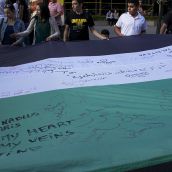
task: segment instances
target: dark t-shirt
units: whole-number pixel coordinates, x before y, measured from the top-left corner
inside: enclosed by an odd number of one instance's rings
[[[167,15],[164,20],[164,22],[167,26],[167,31],[168,35],[170,32],[172,35],[172,11],[170,11]]]
[[[35,33],[35,43],[40,43],[45,41],[47,37],[51,36],[50,35],[51,30],[49,20],[48,18],[47,20],[43,22],[37,18],[36,18]]]
[[[16,41],[16,39],[10,37],[10,35],[14,33],[14,29],[13,26],[9,25],[7,25],[7,27],[5,31],[3,41],[2,39],[2,44],[5,45],[10,45]]]
[[[70,41],[79,40],[89,40],[89,32],[88,27],[90,27],[94,26],[94,22],[92,17],[88,12],[84,12],[81,14],[76,14],[75,12],[71,11],[67,16],[65,22],[66,25],[69,25],[70,32],[69,35],[69,39]]]

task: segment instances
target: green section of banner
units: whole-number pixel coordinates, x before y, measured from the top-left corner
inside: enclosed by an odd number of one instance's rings
[[[108,171],[117,170],[122,171],[151,165],[172,160],[172,132],[168,132],[172,130],[172,80],[163,80],[159,81],[112,86],[90,87],[69,89],[53,91],[22,96],[3,99],[0,99],[0,172],[29,171],[38,171],[45,172],[60,171],[64,172],[99,171]]]

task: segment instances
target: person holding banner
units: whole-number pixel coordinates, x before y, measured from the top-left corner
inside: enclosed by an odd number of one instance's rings
[[[91,33],[92,33],[98,38],[104,40],[102,39],[107,39],[107,38],[96,31],[94,27],[94,22],[92,17],[91,14],[83,10],[83,0],[72,0],[72,11],[66,16],[64,34],[63,38],[64,42],[68,41],[88,40],[89,40],[89,30],[87,29],[90,29]]]
[[[169,11],[164,19],[164,20],[160,29],[160,34],[172,34],[172,11]]]
[[[144,32],[146,31],[146,21],[143,15],[142,15],[138,12],[139,8],[139,0],[128,0],[128,12],[122,14],[119,18],[115,26],[114,25],[114,30],[118,37],[119,36],[126,36],[135,35],[139,35]]]
[[[37,5],[36,10],[36,15],[32,18],[28,27],[25,31],[17,33],[12,34],[11,36],[14,37],[25,37],[29,35],[33,30],[34,32],[33,45],[39,43],[52,40],[59,38],[60,33],[59,30],[58,26],[54,18],[52,17],[50,17],[50,13],[47,5],[41,3]]]
[[[23,21],[17,18],[16,17],[15,12],[15,8],[13,4],[5,4],[4,9],[5,17],[0,19],[0,44],[5,45],[9,45],[14,46],[18,45],[23,46],[23,43],[24,39],[22,38],[17,38],[19,39],[13,38],[11,38],[11,34],[16,34],[14,33],[20,32],[25,30],[25,26]]]
[[[61,37],[63,37],[63,31],[62,24],[62,20],[61,16],[63,15],[64,11],[63,6],[56,0],[50,0],[50,3],[49,1],[48,7],[50,11],[50,15],[55,18],[56,21],[59,28]]]

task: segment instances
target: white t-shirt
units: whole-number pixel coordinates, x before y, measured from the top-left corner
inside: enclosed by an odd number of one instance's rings
[[[144,17],[139,13],[138,14],[136,17],[133,17],[133,16],[128,13],[130,12],[125,12],[127,13],[123,13],[119,18],[116,24],[117,27],[121,28],[121,33],[126,36],[134,35],[138,35],[142,33],[141,32],[146,30],[146,22]]]

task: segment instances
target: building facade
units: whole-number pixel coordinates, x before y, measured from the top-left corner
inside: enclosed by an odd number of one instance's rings
[[[84,8],[91,12],[92,14],[99,15],[105,15],[108,10],[110,9],[114,9],[118,10],[119,13],[122,13],[126,11],[127,7],[127,0],[92,0],[85,0],[84,3]],[[159,5],[157,2],[162,1],[164,2],[165,9],[168,8],[168,10],[172,9],[172,0],[142,0],[143,8],[148,11],[150,15],[158,15]],[[73,0],[64,0],[65,7],[66,11],[70,10],[71,8],[71,1]]]

